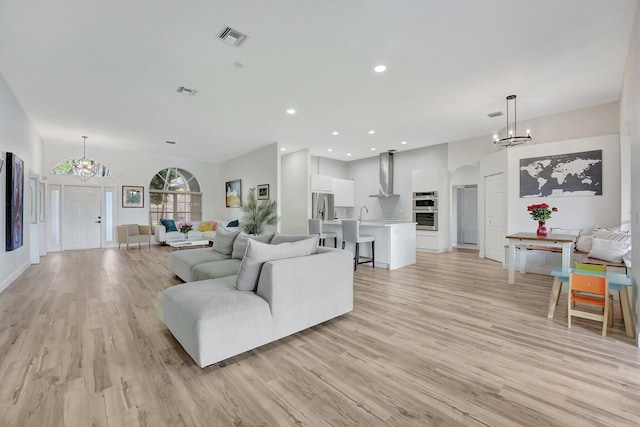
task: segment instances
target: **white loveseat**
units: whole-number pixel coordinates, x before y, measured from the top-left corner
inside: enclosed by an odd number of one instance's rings
[[[177,231],[166,232],[166,226],[159,224],[155,227],[154,234],[156,242],[160,244],[165,244],[167,241],[184,239],[184,235]],[[189,240],[199,240],[204,239],[214,241],[216,231],[210,231],[200,232],[200,225],[202,221],[190,221],[193,225],[193,230],[189,232]],[[218,226],[222,225],[226,228],[234,230],[238,227],[228,227],[228,224],[233,220],[215,220],[218,224]]]

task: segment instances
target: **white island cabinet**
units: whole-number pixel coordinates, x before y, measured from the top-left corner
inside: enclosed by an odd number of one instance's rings
[[[385,268],[391,270],[395,269],[416,263],[416,222],[397,220],[365,220],[360,223],[360,234],[365,235],[371,235],[375,237],[375,268]],[[336,232],[338,236],[338,246],[340,249],[342,242],[342,227],[341,220],[333,220],[323,222],[323,231],[327,231]],[[370,257],[370,244],[362,244],[360,247],[360,252],[363,257]],[[355,248],[351,244],[347,244],[345,249],[354,252]]]

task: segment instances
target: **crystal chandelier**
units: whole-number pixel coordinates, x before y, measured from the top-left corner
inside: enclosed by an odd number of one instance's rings
[[[84,182],[99,174],[99,163],[91,159],[86,158],[86,142],[87,136],[82,136],[84,145],[83,150],[83,156],[81,159],[77,159],[73,164],[72,170],[73,174],[79,178]]]
[[[526,136],[517,134],[517,114],[516,95],[510,95],[506,97],[507,103],[507,111],[506,115],[507,119],[506,136],[501,138],[500,132],[495,132],[493,136],[493,141],[496,146],[500,148],[504,148],[518,145],[532,141],[530,128],[526,130]],[[509,119],[509,111],[510,101],[513,101],[513,124],[510,126]]]

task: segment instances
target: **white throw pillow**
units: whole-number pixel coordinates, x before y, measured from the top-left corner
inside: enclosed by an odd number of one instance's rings
[[[287,242],[274,245],[260,242],[253,239],[248,240],[246,252],[241,264],[240,270],[236,279],[236,289],[243,291],[255,291],[262,267],[265,262],[280,259],[298,257],[311,255],[315,253],[318,243],[318,236],[315,235],[307,239],[294,242]]]
[[[576,248],[578,251],[585,252],[587,253],[591,251],[592,245],[592,235],[584,235],[579,237],[576,244]]]
[[[233,245],[240,231],[230,231],[220,225],[216,231],[216,235],[214,241],[213,250],[219,253],[227,255],[231,255],[233,250]]]
[[[594,236],[592,239],[592,248],[588,256],[592,258],[595,258],[611,262],[618,263],[622,262],[622,258],[631,250],[631,245],[620,241],[600,239]]]
[[[272,238],[273,240],[274,233],[269,233],[261,235],[256,236],[248,234],[244,232],[240,232],[237,237],[233,245],[232,259],[242,259],[244,256],[247,248],[248,242],[251,239],[261,242],[266,243],[271,243]]]
[[[601,229],[593,233],[593,237],[605,240],[608,240],[620,242],[628,244],[631,244],[631,236],[628,234],[623,232],[615,231]]]

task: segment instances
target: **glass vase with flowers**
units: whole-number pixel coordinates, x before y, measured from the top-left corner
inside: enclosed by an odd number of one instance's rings
[[[548,232],[546,226],[545,227],[546,220],[550,218],[552,213],[559,210],[555,207],[551,207],[545,203],[540,204],[536,204],[528,206],[527,210],[531,216],[534,220],[538,221],[538,228],[536,233],[540,236],[547,236]]]

